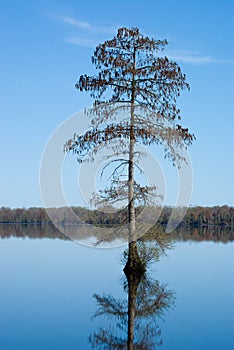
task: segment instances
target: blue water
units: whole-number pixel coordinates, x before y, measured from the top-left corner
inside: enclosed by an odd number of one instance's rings
[[[201,350],[220,349],[234,349],[234,250],[234,243],[227,244],[208,242],[202,243],[179,243],[175,250],[171,251],[166,259],[162,259],[158,266],[158,271],[160,279],[169,283],[176,292],[176,304],[175,308],[166,319],[164,323],[164,349],[197,349]]]
[[[83,247],[70,241],[64,241],[57,239],[35,239],[9,238],[11,239],[0,239],[0,350],[56,350],[91,349],[88,337],[99,328],[100,324],[108,327],[109,321],[106,317],[101,319],[93,318],[97,306],[93,297],[94,292],[126,300],[127,295],[122,286],[123,275],[120,257],[125,247],[119,248],[102,250]],[[199,243],[179,242],[167,255],[151,267],[151,275],[176,293],[174,307],[170,309],[158,320],[161,330],[161,337],[164,344],[159,348],[169,350],[196,349],[229,350],[234,349],[234,280],[233,276],[234,266],[234,244],[206,242]]]

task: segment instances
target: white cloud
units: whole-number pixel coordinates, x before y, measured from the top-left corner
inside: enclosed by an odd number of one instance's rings
[[[86,47],[95,48],[98,44],[98,40],[89,39],[83,38],[73,37],[69,37],[71,38],[66,38],[65,41],[70,44],[82,47]]]
[[[89,23],[76,20],[76,19],[69,17],[59,16],[61,17],[57,16],[57,18],[61,20],[63,22],[77,27],[85,29],[90,30],[91,27]]]
[[[53,15],[52,18],[53,18],[59,21],[84,30],[94,33],[114,33],[117,27],[116,25],[116,27],[110,26],[112,27],[104,26],[96,26],[91,24],[87,22],[80,21],[72,17],[66,16]]]
[[[196,64],[205,64],[214,63],[225,64],[234,63],[234,60],[223,60],[217,59],[211,56],[207,56],[203,55],[196,51],[180,50],[176,50],[174,51],[168,51],[167,55],[170,59],[178,61],[185,63]]]
[[[77,28],[77,30],[82,30],[82,35],[78,34],[77,36],[68,37],[64,40],[70,44],[82,47],[94,47],[103,40],[99,37],[103,34],[107,34],[114,35],[119,25],[113,26],[96,26],[88,22],[81,21],[69,16],[53,15],[49,17],[61,22]],[[208,55],[202,55],[199,51],[181,50],[175,50],[171,51],[167,50],[165,55],[170,59],[184,63],[193,64],[209,64],[213,63],[220,64],[233,64],[234,60],[226,60],[218,59]],[[94,39],[98,37],[100,39]]]
[[[179,61],[185,63],[199,63],[197,64],[206,63],[210,63],[211,61],[211,57],[209,56],[203,56],[196,53],[190,52],[180,51],[176,52],[177,51],[169,53],[168,52],[168,57],[171,59]]]
[[[112,36],[114,35],[118,26],[96,26],[88,22],[80,21],[73,17],[68,16],[56,15],[50,15],[49,17],[54,20],[61,22],[59,23],[64,23],[73,28],[73,34],[69,35],[67,32],[67,36],[65,39],[66,42],[70,44],[82,47],[90,47],[94,48],[98,43],[103,41],[102,36],[109,34]],[[74,28],[76,28],[77,34],[74,35]]]

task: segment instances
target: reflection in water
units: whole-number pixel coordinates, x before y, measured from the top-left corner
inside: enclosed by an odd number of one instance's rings
[[[8,238],[12,237],[23,238],[44,238],[68,240],[69,238],[78,242],[90,238],[85,230],[80,226],[75,226],[71,225],[66,226],[66,235],[64,235],[56,228],[52,225],[48,224],[41,225],[21,224],[0,224],[0,238]],[[177,229],[173,232],[173,238],[176,240],[185,241],[189,240],[196,241],[206,241],[221,242],[225,243],[230,242],[234,240],[234,232],[233,228],[229,227],[217,226],[213,226],[209,227],[181,227]],[[101,237],[95,237],[95,242],[106,242],[106,244],[110,243],[111,238],[109,234],[107,236]],[[150,235],[146,235],[142,238],[145,240],[155,240],[154,232],[158,232],[158,227],[156,231],[153,227]]]
[[[19,224],[0,224],[0,237],[1,239],[14,237],[19,238],[41,239],[44,238],[54,239],[58,238],[59,239],[68,240],[68,238],[61,234],[58,229],[57,229],[52,225],[47,224],[43,225],[20,224]]]
[[[89,336],[89,340],[92,348],[107,349],[126,349],[130,350],[135,349],[155,349],[158,345],[162,344],[161,331],[158,322],[166,310],[173,307],[175,299],[175,293],[150,275],[150,273],[142,270],[136,271],[130,271],[125,269],[125,275],[122,281],[123,288],[127,295],[127,299],[122,299],[116,298],[111,295],[105,295],[94,294],[94,298],[97,304],[97,309],[94,317],[108,317],[110,322],[108,328],[102,327]],[[152,244],[139,242],[139,249],[138,254],[140,258],[145,264],[146,267],[153,260],[158,260],[161,252],[161,255],[169,245],[168,238],[163,242],[161,234],[159,240]],[[123,261],[129,260],[129,251],[124,253]]]

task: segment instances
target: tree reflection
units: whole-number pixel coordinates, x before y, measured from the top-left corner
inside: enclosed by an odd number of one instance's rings
[[[47,238],[49,239],[74,240],[79,243],[80,241],[84,242],[85,239],[93,238],[88,230],[79,225],[75,226],[71,225],[63,226],[65,234],[63,234],[56,228],[52,225],[47,224],[43,225],[19,224],[0,224],[0,239],[8,239],[13,237],[18,238],[43,239]],[[204,241],[221,242],[226,243],[234,241],[234,236],[233,227],[215,226],[207,227],[203,227],[178,227],[173,233],[174,240],[185,241],[194,241],[199,242]],[[115,238],[124,239],[123,236],[115,234],[114,239],[110,234],[109,229],[106,235],[99,236],[95,235],[94,238],[96,239],[95,246],[100,246],[103,244],[112,243]],[[151,229],[152,233],[150,238],[146,236],[142,237],[143,241],[145,239],[155,240],[154,236],[155,228]],[[159,229],[159,226],[157,226],[157,233]],[[155,238],[158,239],[158,234]],[[139,249],[139,243],[138,245],[138,251]],[[96,232],[94,226],[94,231]]]
[[[161,332],[159,325],[159,319],[163,317],[165,311],[174,306],[175,297],[175,293],[166,286],[153,277],[149,272],[143,271],[130,271],[125,269],[125,274],[122,280],[123,288],[128,297],[126,299],[116,298],[111,295],[106,295],[94,294],[94,298],[97,304],[97,309],[94,317],[107,317],[109,321],[108,327],[101,327],[96,331],[90,335],[89,340],[92,348],[105,349],[126,349],[130,350],[135,349],[147,350],[154,349],[162,343]],[[157,260],[164,247],[157,246],[153,251],[151,243],[140,244],[139,253],[139,259],[144,256],[146,267],[153,258]],[[124,253],[123,261],[129,260],[129,251]]]

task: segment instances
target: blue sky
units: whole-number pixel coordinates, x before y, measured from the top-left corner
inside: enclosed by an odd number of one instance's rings
[[[191,205],[234,205],[234,190],[233,186],[234,172],[233,160],[234,138],[234,97],[233,69],[234,63],[234,6],[231,0],[217,2],[203,1],[156,1],[152,0],[111,2],[107,1],[25,1],[2,0],[0,16],[1,24],[1,76],[0,93],[1,97],[0,112],[1,171],[0,178],[0,206],[21,207],[42,206],[39,184],[39,168],[43,150],[51,134],[65,119],[83,108],[91,105],[91,98],[75,90],[74,85],[80,74],[90,74],[94,72],[90,58],[96,44],[112,37],[119,26],[138,27],[145,34],[160,39],[168,38],[169,43],[166,54],[179,63],[191,86],[191,92],[183,94],[179,101],[182,112],[182,122],[196,135],[197,140],[190,149],[194,173],[194,185]],[[176,184],[173,173],[175,169],[169,164],[165,164],[165,171],[170,173],[169,178],[167,203],[174,205]],[[82,204],[80,198],[71,196],[71,204]],[[69,170],[77,167],[75,159],[70,158]]]

